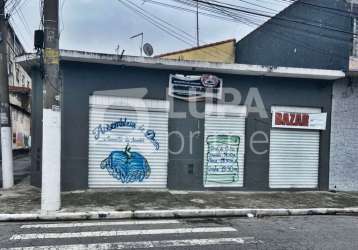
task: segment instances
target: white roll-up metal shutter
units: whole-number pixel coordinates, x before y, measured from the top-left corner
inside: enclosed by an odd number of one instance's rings
[[[316,130],[295,129],[283,128],[272,128],[270,138],[270,158],[269,181],[269,188],[317,188],[318,186],[319,152],[320,146],[320,131]],[[320,110],[307,108],[300,112],[315,113],[320,113]],[[291,112],[299,111],[301,109],[297,108]]]
[[[167,184],[168,138],[168,122],[169,102],[158,100],[145,100],[141,99],[95,95],[90,97],[89,118],[89,188],[125,187],[146,188],[166,188]]]
[[[244,169],[245,141],[245,125],[247,109],[246,106],[222,105],[206,104],[205,113],[205,131],[204,154],[204,187],[243,187]]]

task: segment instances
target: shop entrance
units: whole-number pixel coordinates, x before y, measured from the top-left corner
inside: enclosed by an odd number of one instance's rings
[[[158,100],[150,100],[120,97],[94,95],[90,97],[89,118],[89,188],[125,187],[152,188],[167,188],[168,139],[168,122],[169,102]]]
[[[326,125],[326,120],[327,114],[321,113],[321,109],[313,108],[287,107],[272,107],[272,128],[270,134],[270,158],[269,181],[269,187],[280,189],[301,188],[314,189],[318,188],[320,148],[320,130],[324,130]]]

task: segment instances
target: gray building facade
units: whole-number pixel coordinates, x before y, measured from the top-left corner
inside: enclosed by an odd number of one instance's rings
[[[62,190],[89,189],[89,162],[91,157],[90,138],[90,97],[99,92],[108,93],[112,96],[121,96],[121,90],[136,89],[144,89],[148,92],[143,98],[149,100],[169,100],[170,106],[168,134],[167,188],[177,190],[296,190],[329,190],[330,125],[332,101],[331,97],[333,80],[342,77],[343,71],[318,71],[320,75],[310,75],[309,70],[301,69],[302,73],[294,76],[295,69],[290,73],[267,67],[248,65],[202,64],[194,62],[181,62],[170,60],[127,57],[118,61],[115,55],[93,54],[67,51],[61,60],[62,92],[62,123],[61,170]],[[241,95],[241,100],[234,105],[248,107],[243,133],[245,137],[244,146],[243,181],[242,186],[232,186],[208,187],[204,185],[204,170],[206,134],[206,101],[196,101],[195,109],[201,116],[191,116],[189,102],[169,97],[167,91],[170,74],[192,75],[214,74],[223,80],[224,88],[228,90],[223,99],[217,101],[220,105],[232,104],[232,91],[237,90]],[[272,107],[294,107],[298,110],[316,109],[327,114],[326,128],[317,132],[319,143],[317,154],[317,178],[317,183],[314,187],[302,188],[270,188],[270,135],[272,131]],[[39,187],[41,180],[42,81],[37,67],[33,66],[32,70],[33,84],[33,115],[32,132],[33,136],[32,175],[31,182]],[[170,117],[173,111],[186,113],[186,119]],[[186,145],[180,153],[170,153],[178,151],[178,145],[182,144]],[[184,138],[173,135],[177,130]],[[299,128],[291,130],[300,132]],[[259,106],[261,100],[264,106]],[[262,143],[252,143],[258,140]]]
[[[357,128],[357,97],[355,93],[356,85],[354,80],[347,79],[335,80],[344,77],[343,71],[348,71],[349,58],[352,52],[352,38],[353,21],[350,3],[343,0],[307,0],[297,1],[238,42],[236,48],[236,65],[210,64],[208,68],[194,62],[179,62],[174,60],[121,58],[111,55],[95,54],[65,51],[61,64],[61,75],[63,80],[62,141],[62,190],[86,189],[91,186],[91,169],[96,167],[91,166],[91,121],[91,97],[97,93],[113,96],[123,97],[123,90],[134,89],[146,89],[145,100],[169,101],[170,105],[168,124],[168,145],[166,187],[170,189],[199,190],[296,190],[356,190],[358,181],[356,177],[357,161],[355,153]],[[261,110],[248,110],[242,126],[244,138],[241,142],[244,157],[240,176],[242,183],[237,186],[230,186],[205,185],[209,147],[208,143],[207,130],[215,128],[220,131],[220,126],[215,127],[206,122],[212,118],[206,114],[208,103],[204,101],[196,102],[195,109],[201,116],[192,116],[189,102],[170,97],[167,92],[169,77],[174,74],[185,75],[209,75],[213,74],[223,80],[225,88],[232,92],[239,91],[241,98],[235,105],[238,107],[259,106],[258,100],[250,100],[249,95],[257,92],[263,104],[262,112],[268,116],[259,115]],[[33,128],[32,183],[40,186],[41,174],[41,105],[42,81],[37,68],[33,66],[32,73],[34,84],[33,107],[34,105]],[[327,115],[324,129],[312,129],[310,133],[302,134],[302,128],[291,126],[289,130],[279,129],[280,116],[296,114],[304,115],[311,110],[322,113]],[[305,172],[305,158],[317,165],[317,172]],[[214,101],[214,104],[230,105],[233,97],[229,94],[222,100]],[[294,67],[299,74],[283,72],[277,73],[281,67]],[[185,118],[175,118],[171,116],[172,111],[186,113]],[[321,73],[319,77],[303,73],[308,68]],[[282,184],[293,180],[297,183],[293,186]],[[181,144],[186,145],[178,154],[173,152],[177,152]],[[298,180],[291,173],[297,173],[302,179]],[[253,146],[252,139],[262,141]],[[308,150],[317,147],[317,142],[319,146],[315,153]],[[181,133],[182,138],[175,136],[176,131]],[[290,153],[302,150],[293,157]],[[246,65],[246,70],[240,70],[241,65]],[[104,177],[100,175],[98,179],[102,181]],[[289,148],[293,145],[300,145],[295,148]],[[312,185],[304,186],[311,181]]]

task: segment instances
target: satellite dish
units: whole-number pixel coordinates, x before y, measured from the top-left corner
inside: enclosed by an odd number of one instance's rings
[[[153,54],[153,48],[151,44],[147,43],[146,42],[143,46],[143,50],[146,56],[152,56]]]

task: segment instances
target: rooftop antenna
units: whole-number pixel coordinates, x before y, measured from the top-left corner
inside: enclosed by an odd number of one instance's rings
[[[115,49],[115,52],[118,56],[119,52],[120,46],[119,43]]]
[[[142,32],[140,33],[132,36],[128,39],[133,39],[139,37],[141,37],[140,54],[141,57],[143,53],[143,41],[144,33]]]

